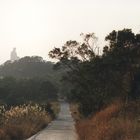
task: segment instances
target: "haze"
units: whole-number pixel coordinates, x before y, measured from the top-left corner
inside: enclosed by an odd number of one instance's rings
[[[80,40],[80,33],[83,32],[83,33],[94,32],[99,39],[99,45],[102,46],[105,36],[114,29],[132,28],[135,33],[138,33],[140,30],[140,0],[0,0],[0,63],[2,63],[10,58],[10,53],[12,48],[16,47],[19,56],[22,57],[28,55],[38,55],[48,59],[47,53],[55,46],[58,47],[62,46],[65,41],[72,39]]]

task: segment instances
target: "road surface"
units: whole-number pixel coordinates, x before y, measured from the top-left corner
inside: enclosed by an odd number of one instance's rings
[[[78,140],[77,136],[75,131],[74,122],[71,115],[69,108],[69,104],[67,103],[62,102],[61,105],[61,109],[57,119],[48,125],[49,126],[35,135],[28,139],[26,140]]]

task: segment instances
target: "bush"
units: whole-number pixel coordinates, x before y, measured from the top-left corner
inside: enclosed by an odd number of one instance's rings
[[[115,103],[109,106],[103,110],[99,112],[95,115],[90,118],[77,122],[76,126],[78,134],[79,134],[80,140],[135,140],[140,139],[140,135],[139,132],[140,128],[140,124],[138,122],[138,117],[136,116],[140,115],[140,112],[136,111],[138,106],[140,107],[140,105],[136,103],[131,103],[127,105],[125,105],[120,102],[119,103]],[[131,111],[132,109],[132,107],[135,112]],[[131,109],[130,107],[131,105]]]
[[[1,118],[0,118],[2,121],[0,127],[0,139],[3,140],[22,140],[27,138],[36,133],[43,128],[47,126],[47,125],[52,119],[52,118],[45,108],[44,108],[38,104],[29,104],[25,105],[26,104],[14,107],[11,107],[11,109],[6,111],[6,110],[1,113]]]

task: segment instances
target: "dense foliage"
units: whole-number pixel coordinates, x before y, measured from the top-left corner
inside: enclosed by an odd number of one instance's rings
[[[96,38],[93,33],[84,35],[84,39],[82,43],[75,41],[69,41],[61,48],[55,48],[49,53],[50,57],[55,58],[59,60],[58,64],[67,67],[67,75],[65,75],[63,79],[70,83],[71,88],[71,92],[68,96],[69,100],[79,102],[81,111],[85,116],[89,115],[94,112],[98,111],[109,103],[117,98],[121,98],[123,100],[127,103],[130,100],[138,99],[140,96],[139,92],[140,88],[139,84],[140,82],[140,34],[134,34],[131,29],[125,29],[118,31],[113,31],[105,38],[109,45],[105,46],[103,50],[103,54],[99,55],[95,52],[96,48]]]
[[[53,100],[57,98],[57,95],[58,89],[49,81],[38,79],[15,79],[11,77],[6,77],[1,79],[0,80],[0,102],[4,104],[13,105],[21,104],[26,103],[31,101],[40,102],[45,102],[50,99]]]
[[[51,62],[43,60],[43,58],[39,56],[33,56],[31,57],[27,56],[25,57],[24,57],[18,60],[13,62],[14,61],[7,61],[2,65],[0,67],[0,77],[11,76],[9,77],[19,78],[17,79],[22,78],[32,78],[36,77],[48,79],[48,78],[51,79],[50,77],[54,74],[53,67],[54,64]]]

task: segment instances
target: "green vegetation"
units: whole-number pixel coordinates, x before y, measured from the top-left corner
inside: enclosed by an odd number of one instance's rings
[[[105,38],[109,45],[104,47],[102,56],[95,53],[96,47],[96,42],[97,38],[95,37],[93,33],[83,35],[83,41],[82,43],[75,41],[67,41],[62,48],[55,48],[49,53],[50,57],[60,60],[57,65],[62,65],[60,66],[66,67],[67,73],[62,79],[70,84],[70,92],[67,96],[70,101],[74,101],[79,103],[80,107],[79,106],[80,112],[86,116],[88,116],[100,110],[118,98],[124,101],[125,104],[132,100],[138,100],[140,97],[139,91],[140,89],[139,85],[140,81],[140,70],[139,72],[140,64],[140,34],[134,34],[131,29],[124,29],[120,31],[113,31]]]
[[[0,80],[0,100],[1,104],[6,104],[11,106],[12,105],[18,105],[30,102],[31,101],[38,102],[42,102],[40,103],[46,102],[50,100],[56,100],[57,98],[57,94],[58,90],[51,82],[43,80],[37,79],[17,79],[19,80],[10,77],[6,77],[1,79]]]
[[[83,38],[83,42],[79,42],[71,40],[66,42],[62,48],[54,48],[49,54],[50,57],[58,60],[56,64],[44,61],[41,57],[37,56],[31,57],[25,57],[13,62],[8,61],[4,64],[0,66],[0,103],[6,106],[7,112],[16,111],[15,115],[16,119],[11,118],[9,125],[16,120],[17,123],[22,121],[25,125],[29,124],[34,125],[29,134],[24,135],[22,130],[20,129],[18,124],[15,124],[17,128],[21,131],[22,139],[36,132],[49,122],[47,116],[48,112],[52,119],[59,112],[58,103],[49,103],[49,101],[55,101],[59,97],[63,98],[67,97],[67,101],[74,103],[71,107],[72,114],[77,121],[76,126],[81,139],[94,140],[115,140],[139,139],[138,131],[140,126],[137,120],[139,120],[140,112],[138,111],[140,98],[140,34],[134,34],[131,29],[124,29],[119,31],[112,31],[105,39],[109,44],[103,47],[103,53],[99,56],[97,45],[96,47],[97,38],[94,33],[84,34],[80,34]],[[26,108],[35,108],[29,103],[31,102],[40,103],[36,107],[35,111],[37,114],[36,118],[38,123],[42,122],[40,127],[36,129],[37,124],[36,125],[33,119],[32,110],[24,114],[28,118],[23,121],[23,116],[16,117]],[[15,139],[16,134],[19,134],[17,130],[14,134],[9,134],[10,130],[6,128],[14,128],[7,126],[1,122],[0,131],[1,136],[5,136],[7,134],[7,140],[14,136]],[[0,120],[6,121],[5,116],[4,108]],[[47,104],[48,108],[40,110],[40,106],[43,108],[42,104]],[[42,114],[40,119],[39,114]],[[83,118],[87,118],[84,121]],[[123,129],[125,131],[119,131]],[[21,139],[18,136],[17,139]],[[42,121],[43,117],[45,120]]]
[[[53,70],[53,63],[44,61],[41,57],[36,56],[34,57],[25,57],[13,62],[9,61],[0,66],[0,140],[22,140],[27,138],[33,135],[48,125],[57,115],[59,111],[59,105],[57,101],[58,95],[58,91],[59,79],[61,72],[59,71],[58,73]]]
[[[59,81],[61,76],[63,72],[63,70],[54,71],[54,63],[52,62],[43,60],[43,58],[39,56],[27,56],[15,61],[6,61],[4,64],[0,65],[0,78],[7,77],[12,77],[16,79],[34,79],[32,78],[38,79],[42,79],[48,81],[49,81],[55,85],[57,87],[59,87],[60,82]]]
[[[69,91],[67,95],[68,100],[72,102],[71,109],[73,117],[76,121],[76,125],[77,131],[79,135],[80,140],[129,140],[127,139],[135,140],[140,139],[139,131],[140,129],[140,125],[139,121],[140,113],[139,109],[140,107],[140,45],[140,34],[134,34],[131,29],[124,29],[119,31],[112,31],[105,39],[108,43],[108,45],[104,47],[102,55],[100,55],[95,52],[96,48],[96,38],[93,33],[89,34],[85,34],[82,43],[75,41],[67,41],[65,45],[61,48],[55,48],[49,53],[50,57],[58,59],[59,61],[57,65],[66,68],[67,73],[63,76],[63,80],[68,83],[69,87]]]
[[[54,64],[50,62],[47,62],[40,57],[38,56],[34,56],[30,57],[25,57],[13,62],[9,61],[5,62],[4,64],[0,66],[0,104],[15,105],[27,103],[31,101],[38,102],[45,102],[49,100],[56,100],[57,98],[58,89],[59,85],[59,80],[61,75],[61,71],[55,72],[53,69]]]
[[[8,61],[4,63],[4,64],[0,66],[0,76],[3,77],[8,76],[16,78],[36,78],[34,77],[39,78],[43,78],[47,79],[49,78],[50,80],[51,75],[54,74],[53,67],[54,64],[51,62],[47,62],[41,57],[37,56],[33,56],[31,57],[28,56],[24,57],[16,61],[12,62],[13,61]]]

